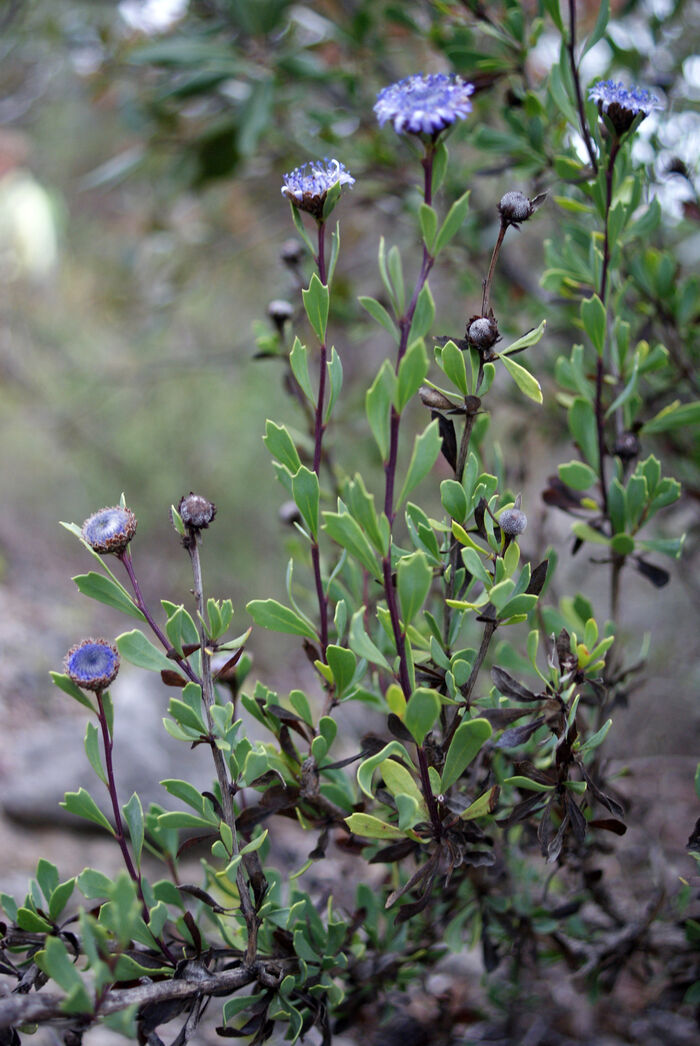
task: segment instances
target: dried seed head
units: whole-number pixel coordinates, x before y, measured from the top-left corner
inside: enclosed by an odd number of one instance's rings
[[[531,216],[534,210],[532,202],[522,193],[518,191],[509,191],[503,195],[498,205],[498,209],[504,224],[512,225],[516,226],[525,221]]]
[[[182,497],[178,505],[178,511],[186,527],[193,531],[199,531],[207,528],[214,518],[216,513],[216,506],[205,498],[190,491],[190,494]]]
[[[82,528],[82,536],[85,541],[96,552],[100,554],[117,554],[124,551],[135,534],[137,526],[137,521],[133,512],[126,507],[116,506],[101,509],[86,519]]]
[[[94,691],[103,691],[113,682],[119,670],[120,660],[118,649],[104,639],[86,639],[70,648],[64,659],[64,670],[73,683],[82,689]]]
[[[473,317],[468,323],[466,332],[467,338],[472,346],[482,353],[487,353],[499,339],[498,325],[493,315]]]
[[[527,516],[518,508],[513,507],[504,510],[498,518],[499,525],[503,533],[509,537],[514,537],[522,534],[525,530],[527,526]]]

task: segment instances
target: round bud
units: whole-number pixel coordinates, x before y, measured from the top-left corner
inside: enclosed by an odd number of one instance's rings
[[[298,507],[293,500],[288,500],[281,505],[278,511],[278,517],[281,523],[285,525],[292,526],[296,523],[302,523],[303,519]]]
[[[491,349],[495,343],[499,340],[498,325],[495,319],[489,316],[480,316],[472,319],[468,324],[466,334],[469,341],[478,351],[484,353]]]
[[[190,491],[190,494],[182,497],[178,505],[178,511],[185,526],[192,530],[198,531],[207,528],[214,518],[216,513],[216,506],[205,498]]]
[[[513,507],[504,510],[499,516],[498,521],[500,527],[503,533],[509,537],[514,537],[522,534],[525,530],[527,526],[527,516],[519,509]]]
[[[118,650],[105,639],[88,639],[71,647],[64,660],[64,670],[74,684],[83,689],[94,691],[103,691],[113,682],[119,670],[120,660]]]
[[[533,207],[531,201],[522,193],[518,191],[509,191],[503,195],[498,205],[498,208],[503,222],[507,224],[516,225],[527,220],[533,214]]]
[[[86,519],[82,528],[82,536],[86,543],[96,552],[100,554],[112,553],[117,554],[124,551],[135,534],[137,526],[137,521],[133,512],[125,507],[116,506],[101,509]]]
[[[280,326],[293,317],[294,311],[292,304],[285,300],[281,299],[275,299],[270,302],[267,309],[268,315],[275,324]]]
[[[641,447],[639,440],[636,434],[632,432],[624,432],[617,439],[613,449],[614,455],[618,456],[624,461],[629,461],[634,459],[639,456]]]
[[[304,252],[303,245],[297,240],[292,238],[285,241],[282,245],[280,251],[280,257],[283,263],[291,267],[295,267],[301,262]]]

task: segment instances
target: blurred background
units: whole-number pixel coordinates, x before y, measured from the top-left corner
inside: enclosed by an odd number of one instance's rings
[[[364,389],[390,347],[355,307],[356,294],[380,294],[375,255],[380,233],[409,250],[415,243],[417,155],[411,143],[377,127],[371,110],[379,88],[407,74],[455,69],[476,84],[475,113],[449,140],[454,162],[438,207],[472,186],[471,215],[431,282],[438,306],[437,333],[461,336],[466,318],[478,310],[481,282],[498,228],[497,202],[504,191],[557,192],[551,152],[572,145],[555,119],[532,101],[558,54],[558,38],[536,0],[521,4],[407,0],[122,0],[3,0],[0,4],[0,701],[0,779],[6,815],[0,886],[20,890],[44,841],[26,826],[51,823],[65,783],[64,769],[50,770],[58,749],[82,773],[80,729],[46,675],[83,635],[113,635],[131,625],[78,594],[69,576],[92,568],[86,554],[57,521],[77,521],[125,496],[140,521],[133,555],[147,600],[188,600],[188,564],[170,524],[169,506],[192,489],[217,502],[218,516],[206,539],[204,570],[210,594],[233,598],[242,632],[248,598],[284,595],[284,570],[294,533],[278,517],[284,498],[261,440],[267,416],[303,433],[304,423],[287,393],[267,305],[280,297],[299,307],[300,272],[280,260],[281,246],[295,234],[280,186],[282,174],[308,159],[331,155],[345,164],[358,181],[338,206],[343,242],[333,300],[332,334],[343,359],[346,386],[333,441],[345,471],[377,468],[364,426]],[[657,445],[666,469],[686,482],[685,496],[667,527],[689,530],[686,560],[668,565],[672,583],[658,590],[638,575],[626,577],[622,627],[638,648],[645,630],[654,634],[649,671],[632,711],[620,709],[620,747],[647,761],[655,830],[672,832],[679,870],[691,819],[699,675],[697,637],[700,584],[695,578],[700,449],[696,435],[680,431]],[[551,376],[557,356],[575,340],[569,304],[554,301],[538,282],[544,266],[543,242],[558,233],[558,213],[549,201],[530,224],[507,239],[492,297],[504,336],[515,336],[549,314],[550,324],[535,364],[546,394],[539,413],[500,378],[492,395],[493,422],[484,451],[487,468],[503,471],[511,488],[527,492],[530,552],[558,544],[562,573],[552,597],[580,586],[605,618],[605,584],[586,559],[572,560],[568,522],[538,500],[549,473],[572,454]],[[658,248],[673,253],[681,280],[696,271],[700,250],[697,158],[700,151],[700,9],[683,0],[617,0],[609,34],[585,56],[583,82],[612,74],[651,87],[667,107],[643,123],[635,147],[664,209]],[[287,689],[308,668],[293,639],[254,637],[255,673]],[[679,395],[699,399],[695,367],[699,352],[696,307],[676,348]],[[117,684],[139,723],[148,698],[126,675]],[[578,3],[581,36],[596,20],[598,3]],[[409,423],[416,428],[427,420],[416,405]],[[67,715],[77,749],[60,732]],[[664,335],[650,317],[649,340]],[[82,844],[69,860],[86,862]]]

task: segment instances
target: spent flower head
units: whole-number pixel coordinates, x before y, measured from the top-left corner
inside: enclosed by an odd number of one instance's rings
[[[126,507],[116,506],[101,509],[86,519],[82,528],[82,537],[93,550],[101,554],[120,553],[124,551],[135,534],[137,526],[137,521],[133,512]]]
[[[64,659],[64,670],[74,684],[83,689],[94,691],[101,691],[107,688],[115,679],[120,667],[120,657],[117,649],[105,639],[86,639],[70,648]]]
[[[334,186],[352,186],[355,181],[343,164],[335,159],[324,158],[323,160],[310,161],[285,174],[281,191],[296,207],[319,219],[323,217],[324,204],[329,191]]]
[[[618,135],[625,133],[640,114],[644,119],[652,110],[664,108],[662,103],[646,89],[635,86],[627,88],[622,82],[606,81],[599,81],[589,89],[589,99],[597,103],[599,112],[609,117]]]
[[[389,120],[397,133],[405,132],[435,136],[458,120],[465,119],[472,109],[470,98],[475,87],[455,74],[428,74],[415,74],[384,88],[378,95],[374,110],[381,127]]]

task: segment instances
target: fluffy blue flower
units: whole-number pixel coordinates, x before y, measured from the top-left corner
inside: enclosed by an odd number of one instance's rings
[[[608,115],[619,134],[627,130],[639,114],[646,118],[652,110],[664,108],[659,100],[646,89],[633,86],[628,88],[621,82],[607,80],[598,82],[589,89],[589,99],[597,103],[600,112]]]
[[[104,639],[88,639],[72,647],[68,652],[64,660],[65,672],[79,688],[95,691],[102,691],[112,683],[119,671],[120,659],[117,649]]]
[[[342,186],[352,186],[355,181],[343,164],[335,159],[325,158],[321,161],[310,161],[285,174],[281,191],[295,206],[319,218],[322,216],[323,207],[328,191],[338,183]]]
[[[475,87],[458,76],[439,73],[427,75],[415,74],[383,89],[378,95],[374,110],[381,127],[389,120],[397,133],[408,133],[435,135],[460,119],[464,119],[472,110],[470,98]]]
[[[84,523],[82,529],[82,537],[91,547],[95,551],[102,554],[123,552],[135,534],[137,523],[136,517],[132,511],[125,507],[116,506],[102,509],[90,516]]]

